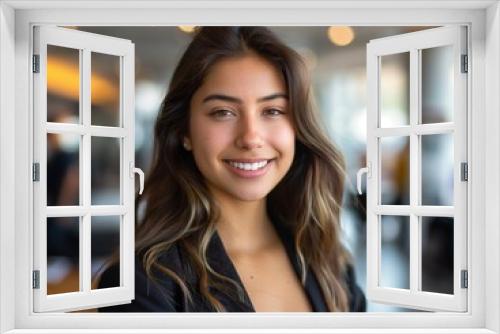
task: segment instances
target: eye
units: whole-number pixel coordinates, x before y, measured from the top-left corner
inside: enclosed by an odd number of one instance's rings
[[[285,114],[285,112],[279,109],[275,108],[271,108],[269,109],[265,110],[266,114],[273,116],[278,116],[282,114]]]
[[[230,110],[226,109],[217,109],[210,113],[210,115],[216,118],[224,118],[235,114]]]

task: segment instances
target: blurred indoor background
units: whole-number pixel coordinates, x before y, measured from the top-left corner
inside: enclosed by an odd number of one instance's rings
[[[345,243],[354,256],[358,283],[364,291],[366,284],[366,230],[365,195],[358,195],[355,188],[356,172],[366,164],[366,122],[367,104],[366,45],[370,40],[429,28],[425,27],[269,27],[287,44],[304,56],[312,74],[313,89],[323,122],[330,137],[342,150],[346,159],[348,176],[342,220]],[[151,161],[154,122],[174,69],[185,48],[192,38],[192,27],[68,27],[74,29],[131,40],[135,45],[135,152],[136,166],[147,172]],[[79,123],[79,78],[78,51],[49,45],[48,54],[48,122]],[[78,217],[72,218],[48,218],[48,294],[79,290],[78,260],[79,256]],[[47,205],[79,205],[79,135],[47,134],[48,176]],[[423,290],[447,293],[453,293],[453,220],[449,218],[434,219],[426,218],[422,221],[424,250],[422,267]],[[422,140],[422,174],[423,204],[451,205],[453,200],[453,175],[451,171],[453,160],[453,140],[451,135],[431,135]],[[92,125],[119,126],[119,57],[93,53],[91,81]],[[409,288],[409,238],[408,217],[384,216],[382,220],[382,286]],[[91,190],[92,204],[118,204],[120,200],[119,182],[120,170],[120,144],[118,139],[93,137],[91,143],[92,161]],[[407,53],[383,58],[381,75],[386,78],[381,87],[382,103],[387,112],[381,121],[383,126],[408,124],[409,58]],[[382,139],[382,190],[381,199],[383,204],[408,204],[409,170],[409,137],[395,137]],[[440,101],[449,101],[449,82],[438,81],[450,70],[449,52],[441,51],[428,54],[429,65],[422,67],[423,93],[429,97],[423,105],[423,122],[451,121],[450,106]],[[119,217],[92,217],[92,270],[95,274],[105,259],[119,242]],[[405,308],[368,302],[368,311],[414,311]]]

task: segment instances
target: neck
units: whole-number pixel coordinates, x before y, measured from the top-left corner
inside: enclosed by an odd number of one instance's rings
[[[218,200],[220,212],[220,217],[216,224],[217,231],[228,253],[239,254],[247,254],[256,252],[272,245],[276,238],[274,228],[267,214],[266,205],[266,198],[254,201],[226,200]]]

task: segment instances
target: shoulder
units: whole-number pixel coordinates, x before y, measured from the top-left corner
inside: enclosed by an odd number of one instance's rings
[[[365,296],[363,292],[359,286],[356,281],[356,275],[355,270],[352,264],[348,264],[345,269],[344,276],[349,295],[349,312],[366,312],[366,300]]]
[[[99,312],[180,312],[183,308],[183,294],[178,284],[169,276],[157,270],[152,271],[153,277],[151,277],[147,274],[142,261],[142,256],[136,254],[135,263],[135,292],[134,298],[131,303],[99,308]],[[116,287],[120,286],[120,271],[119,264],[115,263],[109,267],[102,273],[98,285],[99,289],[106,288]],[[179,273],[181,263],[179,252],[177,247],[173,247],[160,256],[159,262],[175,272]]]

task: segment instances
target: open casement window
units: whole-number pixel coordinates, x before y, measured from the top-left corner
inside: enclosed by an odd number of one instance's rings
[[[33,282],[34,312],[69,311],[130,302],[134,297],[134,172],[141,176],[141,193],[143,185],[143,172],[134,167],[134,44],[126,40],[51,26],[35,27],[33,53],[34,110],[34,223]],[[115,230],[119,246],[120,286],[100,289],[92,285],[92,268],[98,266],[93,261],[91,245],[96,232],[106,228]],[[51,292],[47,287],[48,265],[48,247],[57,243],[61,230],[76,236],[68,248],[66,243],[62,251],[71,253],[75,259],[79,284],[63,293]],[[109,78],[103,78],[98,70],[99,66],[111,71],[115,82],[110,84]],[[63,164],[66,171],[64,177],[60,176]],[[103,161],[100,152],[110,157]],[[54,196],[54,189],[58,189],[58,196]],[[57,163],[51,163],[57,154]]]
[[[367,296],[371,301],[430,311],[466,311],[467,291],[467,228],[467,150],[466,131],[467,99],[467,63],[466,28],[449,26],[373,40],[367,46],[368,95],[367,164],[367,207]],[[408,265],[395,266],[388,256],[386,239],[396,235],[398,248]],[[398,281],[392,280],[394,271],[400,271],[405,279]]]

